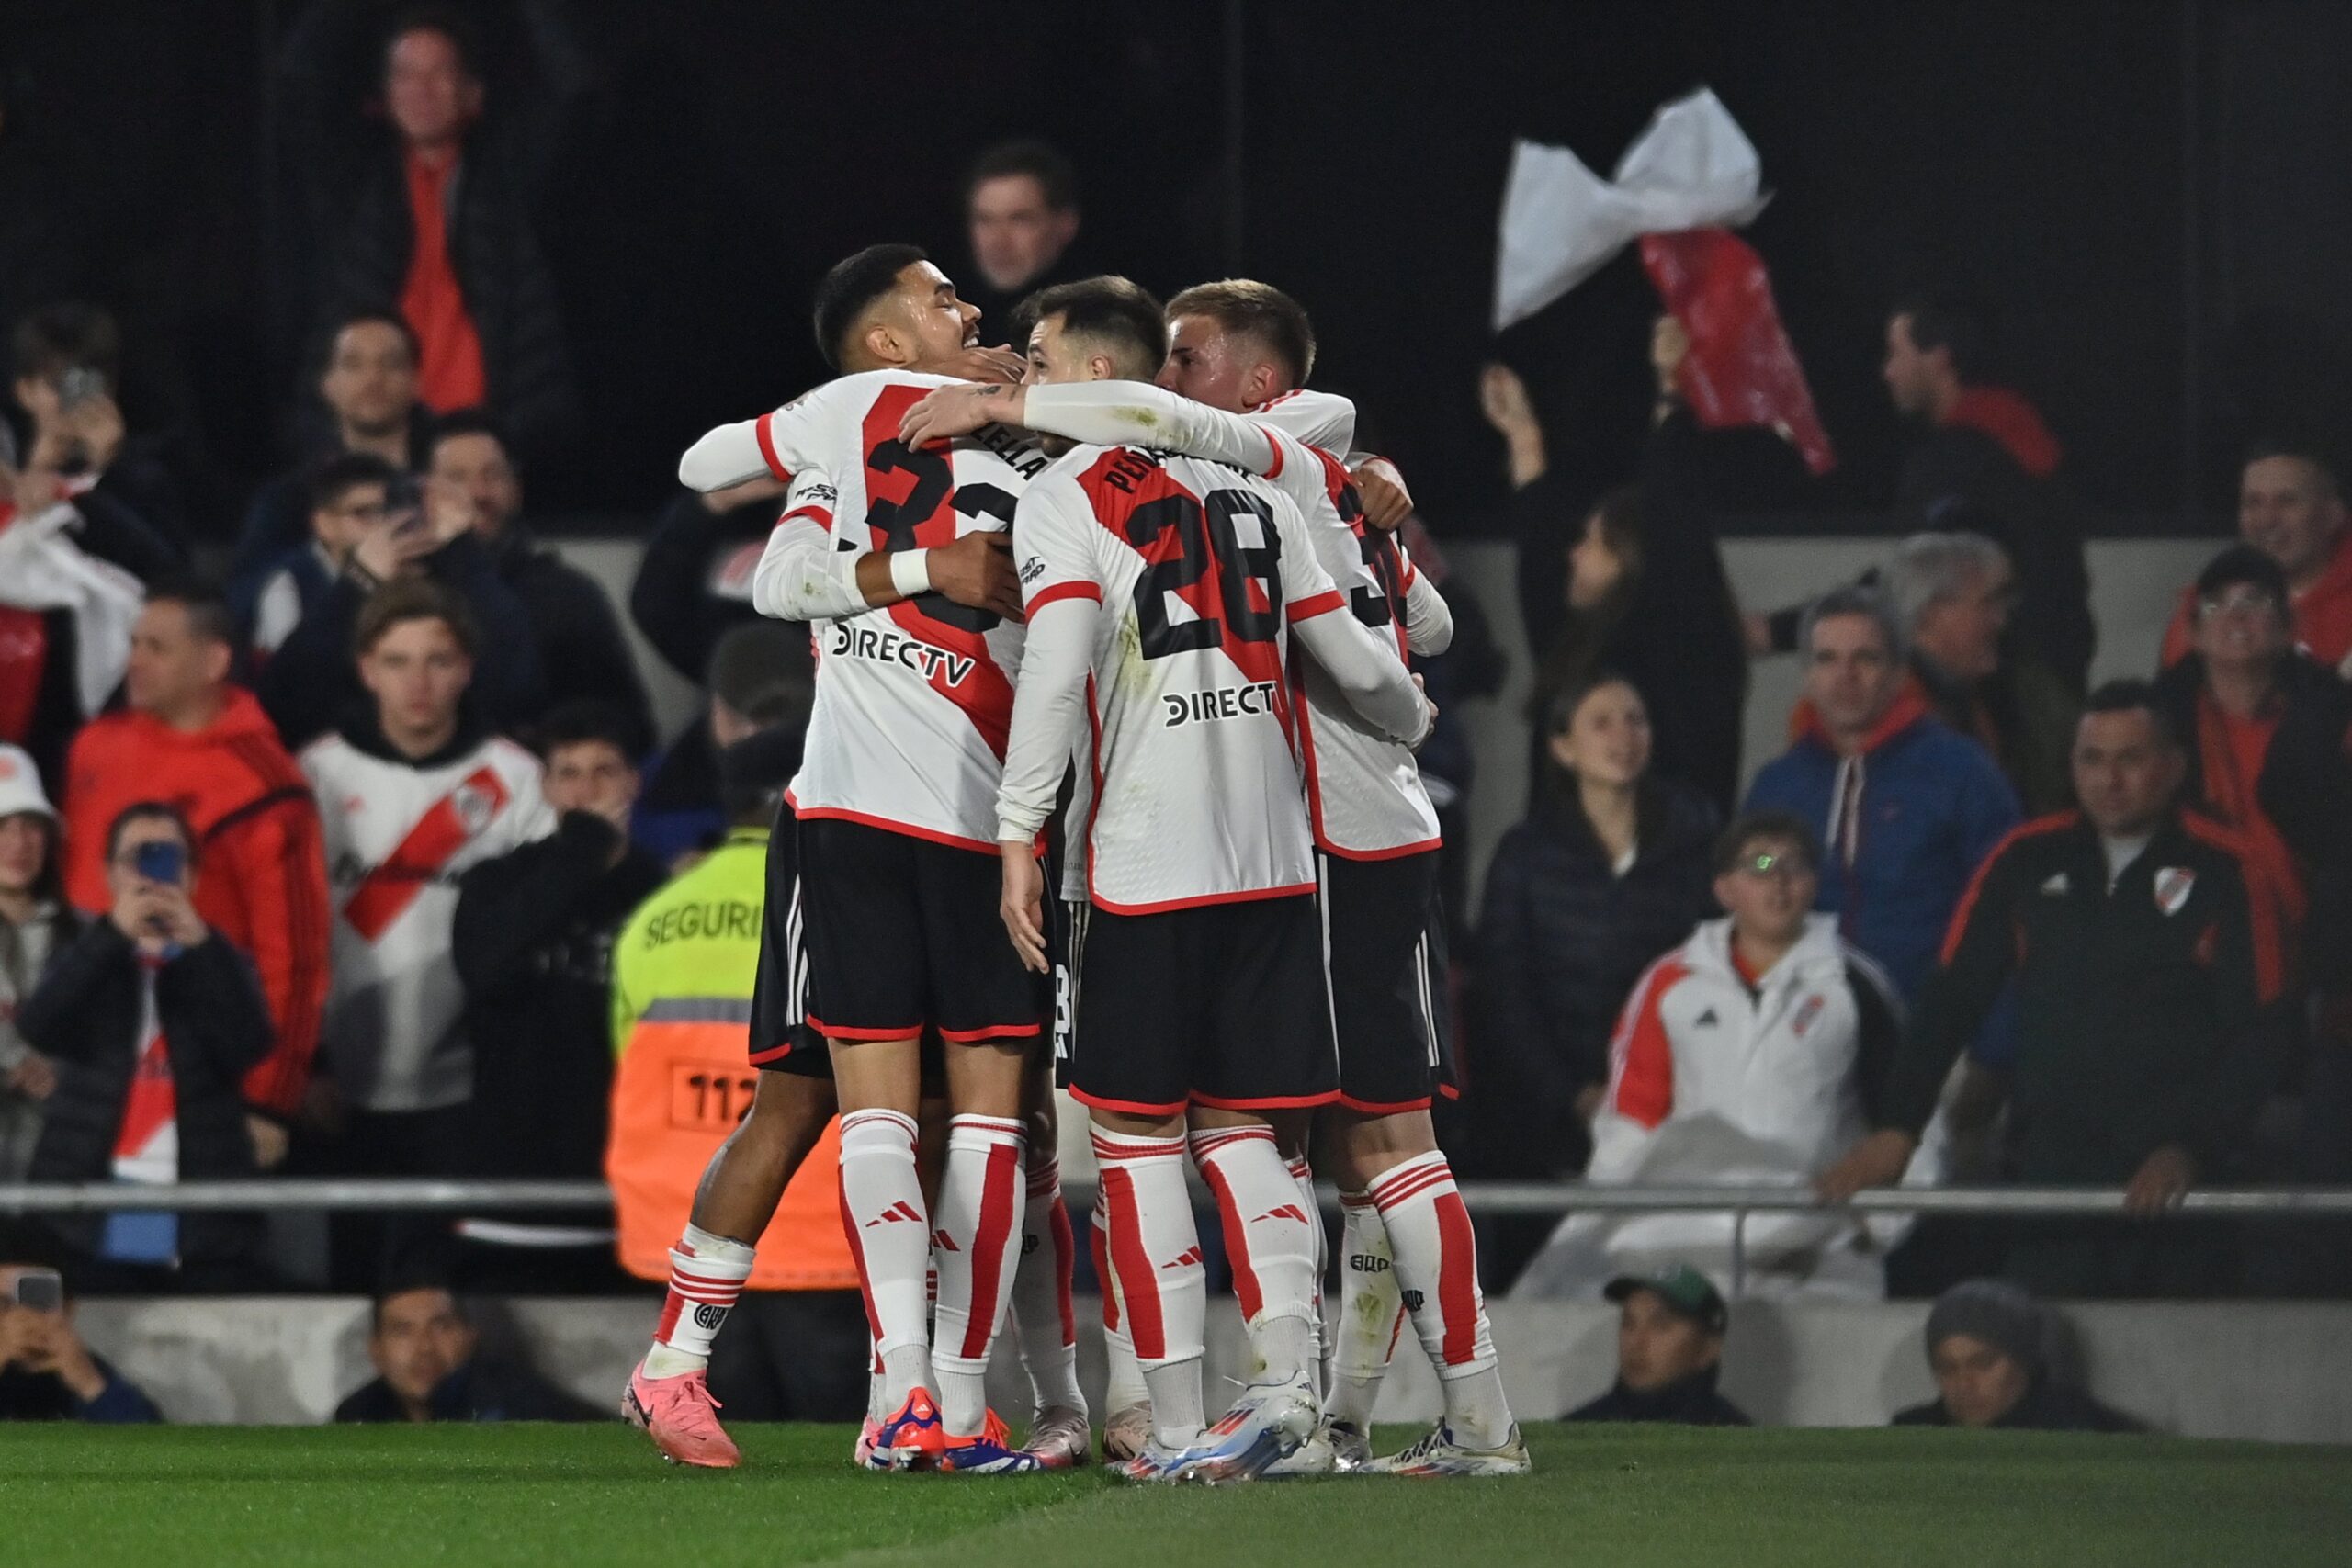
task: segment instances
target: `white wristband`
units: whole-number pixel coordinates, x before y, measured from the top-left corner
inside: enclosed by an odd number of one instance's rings
[[[928,548],[892,552],[889,564],[892,588],[903,597],[911,598],[930,591],[931,581],[928,567]]]

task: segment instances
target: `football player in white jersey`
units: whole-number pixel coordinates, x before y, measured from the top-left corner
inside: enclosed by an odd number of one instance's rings
[[[1069,1087],[1091,1111],[1105,1199],[1112,1306],[1128,1326],[1150,1391],[1155,1431],[1130,1472],[1141,1478],[1237,1479],[1261,1473],[1311,1436],[1318,1416],[1312,1352],[1316,1224],[1273,1140],[1270,1113],[1331,1102],[1340,1089],[1317,905],[1312,833],[1302,801],[1289,639],[1304,644],[1374,732],[1410,744],[1424,737],[1433,714],[1401,661],[1343,610],[1346,601],[1318,561],[1295,503],[1276,486],[1235,468],[1140,445],[1071,449],[1029,488],[1017,513],[1015,546],[1030,621],[998,810],[1006,928],[1032,970],[1047,970],[1035,842],[1080,736],[1091,786],[1080,840],[1091,907],[1071,942],[1077,984]],[[1157,304],[1125,279],[1100,278],[1047,290],[1037,299],[1029,394],[1044,401],[1061,384],[1156,374],[1165,336]],[[1188,1148],[1217,1198],[1241,1305],[1261,1365],[1242,1401],[1213,1428],[1204,1427],[1200,1372],[1206,1286],[1182,1173]],[[1283,463],[1316,464],[1306,447],[1277,432],[1261,434]]]
[[[658,1343],[632,1381],[628,1407],[674,1459],[733,1463],[700,1377],[710,1337],[741,1287],[759,1230],[834,1097],[789,1083],[830,1072],[842,1110],[843,1205],[876,1337],[878,1393],[859,1453],[872,1466],[997,1473],[1074,1461],[1085,1452],[1086,1415],[1066,1333],[1023,1349],[1052,1430],[1045,1454],[1016,1450],[987,1413],[981,1379],[1025,1249],[1067,1268],[1068,1228],[1050,1157],[1025,1174],[1024,1063],[1040,1041],[1040,989],[989,932],[998,886],[993,805],[1021,635],[1004,532],[1022,485],[1046,460],[1025,434],[997,431],[934,449],[907,448],[895,435],[902,408],[945,380],[909,367],[968,362],[978,313],[913,246],[873,246],[832,268],[817,293],[818,341],[844,377],[774,412],[708,433],[681,460],[681,480],[706,492],[763,478],[792,486],[793,502],[754,584],[761,608],[812,619],[820,659],[803,769],[793,785],[798,874],[789,897],[773,897],[752,1025],[752,1061],[768,1069],[749,1122],[715,1163],[678,1253]],[[945,1041],[944,1074],[954,1111],[935,1205],[914,1166],[922,1037]],[[925,1283],[937,1254],[937,1355]]]
[[[1420,1475],[1522,1473],[1530,1462],[1505,1400],[1479,1285],[1471,1225],[1429,1116],[1433,1093],[1452,1090],[1439,995],[1444,975],[1436,894],[1437,822],[1409,748],[1367,727],[1311,658],[1299,666],[1300,724],[1341,1081],[1325,1139],[1326,1159],[1341,1179],[1347,1258],[1329,1427],[1285,1469],[1345,1468]],[[1170,351],[1155,389],[1102,381],[1079,386],[950,389],[924,400],[901,427],[905,439],[937,439],[987,416],[1073,440],[1140,442],[1237,464],[1275,479],[1301,507],[1319,558],[1356,615],[1396,658],[1443,650],[1452,618],[1390,536],[1366,526],[1347,470],[1331,453],[1345,450],[1355,421],[1347,400],[1302,389],[1316,346],[1306,312],[1277,288],[1235,279],[1187,290],[1170,302]],[[1417,1333],[1447,1393],[1447,1416],[1428,1437],[1393,1459],[1370,1460],[1370,1417],[1400,1310],[1409,1303]],[[1314,445],[1312,463],[1287,462],[1271,429]],[[1293,1166],[1311,1212],[1312,1188],[1301,1161]]]

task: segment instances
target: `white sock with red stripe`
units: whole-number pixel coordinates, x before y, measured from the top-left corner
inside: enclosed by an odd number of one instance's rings
[[[1090,1234],[1091,1253],[1102,1301],[1106,1370],[1104,1408],[1107,1416],[1136,1406],[1148,1406],[1149,1395],[1124,1317],[1119,1309],[1118,1294],[1107,1248],[1107,1224],[1103,1185],[1099,1179]]]
[[[1475,1237],[1445,1155],[1434,1150],[1404,1161],[1372,1182],[1370,1191],[1393,1250],[1397,1280],[1419,1337],[1443,1388],[1447,1420],[1458,1440],[1471,1448],[1492,1449],[1507,1442],[1511,1425],[1477,1275]]]
[[[1389,1238],[1370,1194],[1342,1192],[1341,1294],[1335,1342],[1328,1413],[1332,1420],[1345,1422],[1368,1435],[1377,1397],[1395,1345],[1404,1325],[1405,1314]]]
[[[1062,1406],[1084,1414],[1089,1410],[1077,1376],[1075,1316],[1073,1308],[1074,1235],[1061,1189],[1058,1161],[1049,1149],[1039,1163],[1033,1149],[1021,1243],[1020,1259],[1012,1288],[1012,1314],[1021,1360],[1032,1384],[1036,1412]]]
[[[1291,1156],[1285,1164],[1299,1192],[1302,1207],[1312,1225],[1314,1247],[1310,1327],[1312,1334],[1309,1365],[1318,1394],[1325,1386],[1324,1371],[1328,1343],[1325,1303],[1326,1282],[1329,1268],[1329,1237],[1323,1223],[1312,1169],[1306,1156]]]
[[[644,1366],[646,1376],[657,1379],[684,1374],[707,1369],[713,1340],[740,1295],[753,1266],[754,1248],[689,1224],[670,1254],[672,1272],[662,1310]]]
[[[1251,1381],[1288,1383],[1312,1381],[1315,1227],[1270,1127],[1253,1125],[1194,1131],[1189,1138],[1192,1153],[1217,1201],[1236,1293],[1258,1362]]]
[[[951,1120],[933,1247],[939,1278],[932,1360],[940,1393],[943,1425],[950,1438],[978,1437],[983,1429],[987,1412],[985,1376],[997,1337],[1005,1322],[1020,1258],[1026,1189],[1024,1170],[1025,1124],[1020,1120],[959,1114]]]
[[[931,1230],[916,1165],[917,1125],[912,1118],[888,1109],[866,1109],[844,1113],[840,1123],[842,1213],[883,1368],[882,1402],[886,1414],[893,1413],[916,1388],[932,1389],[926,1280],[931,1257]]]
[[[1204,1427],[1202,1372],[1207,1304],[1205,1269],[1185,1177],[1184,1138],[1134,1136],[1097,1129],[1092,1139],[1103,1190],[1106,1247],[1121,1314],[1149,1394],[1155,1436],[1162,1444],[1182,1448],[1199,1441]]]

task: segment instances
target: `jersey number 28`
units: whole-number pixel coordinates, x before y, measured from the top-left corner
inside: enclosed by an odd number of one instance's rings
[[[1186,492],[1161,496],[1136,505],[1124,525],[1127,540],[1148,561],[1135,590],[1141,653],[1148,659],[1217,648],[1227,642],[1263,643],[1275,641],[1281,630],[1279,543],[1272,507],[1264,498],[1245,490],[1218,490],[1200,501]],[[1170,620],[1168,595],[1196,588],[1205,578],[1213,579],[1213,593],[1189,602],[1197,613],[1192,621]],[[1261,544],[1244,547],[1236,534],[1235,519],[1245,513],[1257,519]],[[1177,549],[1155,557],[1155,546],[1170,528],[1177,534]],[[1252,603],[1249,585],[1254,581],[1261,588],[1263,607]]]

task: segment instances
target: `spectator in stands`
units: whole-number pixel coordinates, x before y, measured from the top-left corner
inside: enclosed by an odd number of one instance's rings
[[[603,1417],[520,1363],[481,1353],[478,1335],[454,1294],[442,1283],[404,1281],[374,1296],[368,1352],[378,1376],[345,1398],[334,1412],[336,1423],[588,1421]]]
[[[326,298],[326,319],[340,320],[360,308],[397,308],[418,342],[417,399],[436,413],[483,406],[496,410],[530,458],[554,460],[579,429],[578,401],[556,293],[528,213],[537,153],[511,136],[492,133],[476,38],[464,18],[451,9],[413,10],[397,17],[385,41],[381,84],[390,138],[379,144],[332,231],[340,236]]]
[[[625,920],[667,878],[664,865],[630,843],[630,813],[640,785],[628,747],[630,725],[608,705],[584,701],[553,710],[536,730],[546,803],[557,817],[553,833],[469,868],[458,883],[452,949],[466,997],[465,1034],[474,1049],[472,1173],[503,1179],[595,1178],[602,1172],[612,1073],[610,970],[613,946]],[[568,1247],[560,1242],[582,1230],[577,1214],[543,1221],[511,1214],[491,1228],[461,1222],[459,1234],[469,1241],[464,1277],[483,1289],[594,1288],[612,1279],[610,1233]]]
[[[1620,1307],[1617,1380],[1606,1393],[1566,1415],[1568,1421],[1646,1422],[1700,1426],[1749,1426],[1750,1418],[1719,1393],[1717,1384],[1729,1314],[1724,1299],[1702,1273],[1687,1266],[1668,1266],[1649,1273],[1622,1275],[1606,1284],[1604,1297]]]
[[[461,410],[444,416],[430,437],[426,465],[427,483],[463,494],[470,501],[473,531],[490,553],[499,575],[523,607],[544,680],[544,701],[549,705],[593,699],[616,707],[630,728],[628,755],[641,757],[654,743],[650,705],[617,615],[600,584],[538,542],[521,517],[523,495],[518,470],[500,425],[480,410]],[[533,710],[514,716],[518,728],[539,716]]]
[[[2324,861],[2346,803],[2343,740],[2352,718],[2352,688],[2293,647],[2289,581],[2273,556],[2242,543],[2223,550],[2201,571],[2195,585],[2196,615],[2190,650],[2163,673],[2157,683],[2186,751],[2185,802],[2245,836],[2258,865],[2283,898],[2290,943],[2299,932],[2307,901],[2307,876]]]
[[[2041,819],[2016,831],[1980,867],[1955,918],[1941,963],[1921,989],[1890,1079],[1879,1128],[1821,1178],[1816,1187],[1830,1200],[1895,1179],[1910,1158],[1953,1059],[2007,987],[2015,986],[2022,1028],[2010,1089],[2017,1175],[2024,1183],[2127,1187],[2127,1210],[2142,1214],[2167,1207],[2193,1184],[2227,1176],[2256,1110],[2277,1083],[2286,960],[2271,901],[2256,895],[2243,840],[2177,806],[2186,762],[2162,696],[2146,682],[2113,682],[2093,694],[2079,728],[2073,763],[2080,810]],[[2208,1231],[2177,1220],[2164,1226],[2041,1224],[2013,1239],[2003,1273],[2041,1294],[2057,1296],[2211,1293],[2230,1284],[2232,1256]]]
[[[2049,1349],[2053,1332],[2043,1309],[2024,1292],[1999,1280],[1975,1280],[1955,1285],[1939,1297],[1928,1317],[1925,1332],[1927,1357],[1939,1392],[1936,1400],[1897,1412],[1892,1425],[2066,1431],[2143,1432],[2144,1425],[2052,1376]]]
[[[188,522],[178,482],[158,454],[156,442],[130,436],[118,398],[122,346],[120,329],[108,311],[87,302],[63,301],[36,309],[15,325],[11,362],[14,398],[31,423],[26,467],[62,477],[71,497],[93,492],[137,519],[177,554],[187,548]]]
[[[301,753],[301,768],[319,803],[333,874],[334,982],[322,1043],[342,1116],[342,1162],[356,1174],[439,1175],[468,1169],[469,1101],[475,1072],[451,942],[460,878],[473,865],[543,838],[555,828],[538,761],[519,746],[485,729],[466,699],[480,634],[462,599],[431,579],[401,579],[379,589],[362,608],[353,646],[370,704]],[[373,1242],[367,1226],[345,1226],[346,1247]]]
[[[0,419],[0,742],[25,747],[49,779],[62,778],[66,751],[82,723],[103,709],[122,680],[143,586],[177,570],[176,553],[124,508],[96,490],[68,500],[62,476],[37,466],[17,468],[12,430]]]
[[[341,570],[312,600],[255,677],[256,693],[287,744],[299,750],[367,704],[350,652],[364,603],[380,584],[421,576],[446,584],[462,597],[483,637],[471,694],[485,725],[515,728],[543,709],[546,685],[527,608],[501,577],[496,558],[477,530],[474,497],[458,484],[428,480],[416,493],[390,496],[386,514],[373,521],[358,518],[356,537]],[[364,512],[367,498],[345,492]]]
[[[2256,447],[2242,471],[2238,528],[2243,540],[2278,562],[2289,588],[2294,645],[2328,670],[2352,680],[2352,533],[2335,468],[2309,447],[2272,444]],[[2162,660],[2169,666],[2192,650],[2199,611],[2198,592],[2186,592],[2165,635]]]
[[[1953,526],[1946,518],[1954,508],[1967,507],[1971,526],[1989,529],[2009,556],[2020,586],[2018,628],[2023,641],[2072,694],[2084,691],[2096,641],[2080,518],[2060,474],[2062,449],[2035,408],[2019,392],[1987,380],[1992,336],[1978,312],[1952,298],[1920,297],[1899,305],[1887,321],[1884,378],[1896,410],[1925,426],[1898,479],[1897,505],[1910,530]]]
[[[1563,552],[1559,512],[1570,501],[1550,476],[1544,434],[1519,376],[1498,363],[1487,367],[1481,390],[1484,413],[1509,443],[1520,556],[1521,612],[1538,666],[1529,718],[1542,727],[1555,694],[1609,669],[1631,682],[1645,701],[1654,733],[1654,768],[1660,777],[1692,786],[1725,812],[1738,787],[1740,734],[1747,675],[1737,615],[1705,508],[1679,477],[1675,441],[1684,429],[1655,434],[1644,458],[1641,485],[1612,490],[1593,505]],[[1540,781],[1546,765],[1539,751],[1533,773]]]
[[[198,911],[196,836],[176,807],[153,800],[129,805],[113,817],[101,840],[111,907],[55,958],[16,1019],[26,1042],[54,1064],[57,1078],[28,1175],[40,1182],[130,1181],[166,1188],[180,1180],[252,1177],[258,1165],[240,1084],[271,1049],[271,1020],[250,964]],[[60,1215],[46,1222],[70,1248],[83,1288],[235,1290],[258,1279],[259,1219],[235,1213],[118,1211],[102,1215]]]
[[[164,798],[184,814],[194,831],[196,913],[256,967],[274,1028],[274,1045],[244,1080],[259,1166],[274,1169],[288,1152],[287,1124],[303,1103],[328,984],[329,916],[318,814],[301,776],[253,695],[229,682],[235,627],[217,590],[193,581],[164,581],[153,587],[136,624],[125,685],[129,710],[92,720],[73,743],[64,792],[66,888],[72,902],[87,913],[103,912],[116,902],[107,850],[114,819],[131,803]]]
[[[347,452],[324,459],[309,478],[309,542],[279,555],[261,581],[245,615],[247,667],[259,669],[284,644],[349,566],[356,550],[390,516],[390,499],[404,484],[401,471],[371,452]]]
[[[18,748],[0,744],[0,1184],[24,1180],[43,1122],[43,1109],[57,1084],[57,1066],[28,1043],[16,1025],[17,1014],[34,989],[51,957],[69,944],[79,930],[79,919],[63,898],[59,821],[29,757]]]
[[[813,688],[813,659],[808,637],[801,628],[762,617],[726,632],[716,643],[707,670],[707,709],[648,767],[645,790],[633,818],[633,834],[639,847],[675,871],[681,860],[716,846],[728,826],[718,761],[726,749],[762,728],[808,710]]]
[[[1900,544],[1882,577],[1910,649],[1910,669],[1939,718],[1957,733],[1977,739],[2001,768],[2030,815],[2061,809],[2073,800],[2068,757],[2078,704],[2030,649],[2004,643],[2017,589],[2006,551],[1982,534],[1917,534]]]
[[[0,1421],[75,1420],[96,1424],[153,1424],[164,1418],[145,1393],[87,1347],[74,1325],[73,1303],[54,1271],[23,1262],[0,1262]],[[31,1293],[42,1304],[27,1304],[22,1297]],[[29,1275],[36,1283],[28,1290],[24,1283]],[[56,1304],[47,1304],[52,1289]]]
[[[373,307],[357,310],[338,321],[330,336],[318,389],[332,423],[320,439],[306,444],[301,464],[263,485],[252,502],[230,569],[231,601],[241,615],[251,617],[254,601],[280,558],[306,543],[306,521],[316,508],[313,481],[319,466],[339,457],[364,455],[377,458],[399,473],[408,473],[420,464],[431,415],[415,398],[417,346],[413,332],[396,311]]]
[[[1608,1089],[1594,1117],[1589,1181],[1657,1185],[1805,1183],[1846,1153],[1873,1122],[1899,1034],[1902,1008],[1879,965],[1837,935],[1835,917],[1813,912],[1818,851],[1808,825],[1789,813],[1765,810],[1738,818],[1715,842],[1713,894],[1727,916],[1702,923],[1689,940],[1650,966],[1634,989],[1612,1039]],[[1607,1215],[1570,1214],[1515,1288],[1525,1294],[1582,1296],[1597,1276],[1677,1259],[1728,1281],[1736,1243],[1731,1218],[1714,1214]],[[1871,1297],[1883,1294],[1880,1241],[1849,1220],[1792,1214],[1750,1216],[1740,1236],[1753,1289]]]
[[[649,643],[684,681],[702,683],[719,638],[739,626],[756,624],[761,618],[752,604],[752,578],[778,517],[784,485],[765,476],[709,494],[683,490],[660,516],[646,542],[630,593],[629,615]]]
[[[1877,590],[1847,586],[1824,596],[1808,608],[1803,638],[1807,653],[1804,695],[1792,718],[1795,739],[1789,751],[1761,770],[1749,787],[1747,808],[1789,810],[1811,826],[1826,853],[1818,907],[1838,916],[1839,933],[1883,965],[1905,998],[1914,993],[1932,965],[1946,926],[1973,871],[2020,816],[2016,795],[1985,750],[1936,719],[1917,682],[1908,677],[1904,640],[1893,604]]]
[[[1089,275],[1091,269],[1069,254],[1081,224],[1075,167],[1058,150],[1041,141],[1025,139],[999,143],[985,150],[974,163],[965,183],[965,216],[976,275],[958,278],[962,298],[981,307],[984,331],[1002,330],[1016,302],[1045,287]]]
[[[1606,674],[1556,694],[1546,730],[1554,773],[1527,818],[1506,834],[1488,870],[1478,947],[1479,1032],[1465,1066],[1473,1085],[1469,1111],[1484,1123],[1476,1141],[1489,1160],[1509,1150],[1498,1174],[1571,1174],[1582,1168],[1588,1151],[1585,1128],[1608,1077],[1610,1032],[1633,982],[1657,953],[1683,939],[1710,907],[1710,848],[1717,825],[1713,810],[1694,790],[1651,776],[1646,707],[1629,682]]]
[[[771,824],[783,821],[782,791],[797,765],[806,704],[794,715],[729,747],[721,759],[732,825],[723,844],[650,899],[630,920],[615,952],[612,1032],[617,1060],[606,1171],[614,1190],[621,1266],[648,1281],[670,1282],[673,1244],[709,1232],[695,1248],[723,1254],[727,1243],[753,1249],[747,1286],[710,1348],[707,1386],[738,1419],[853,1420],[865,1401],[865,1318],[827,1160],[838,1154],[831,1083],[792,1071],[760,1070],[743,1050],[756,987],[779,984],[758,938],[767,898],[789,897],[794,867],[789,834],[771,841]],[[737,1126],[761,1122],[779,1173],[796,1154],[805,1155],[795,1178],[748,1201],[720,1186],[701,1190],[706,1168]],[[659,1344],[652,1354],[684,1363],[649,1368],[664,1378],[694,1370],[684,1352]]]

